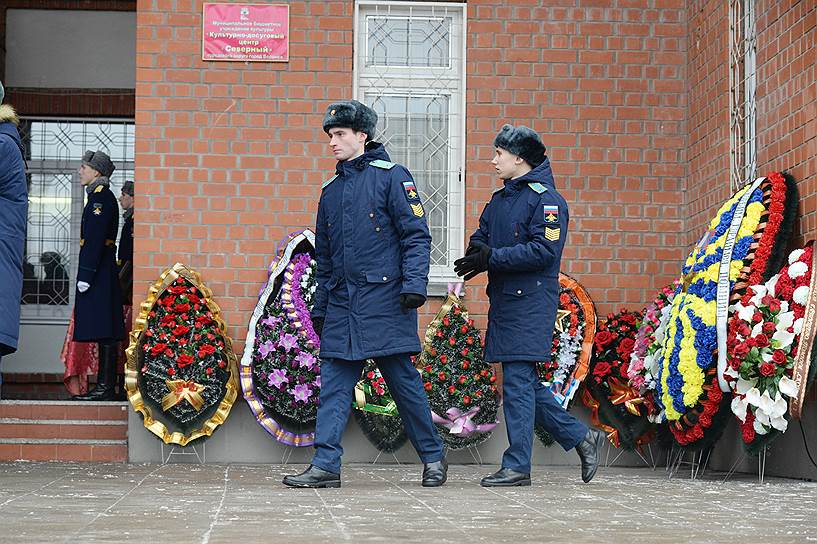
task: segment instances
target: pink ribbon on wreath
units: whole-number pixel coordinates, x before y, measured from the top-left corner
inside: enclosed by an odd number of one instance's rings
[[[441,417],[432,410],[431,414],[434,423],[441,425],[449,429],[449,433],[463,437],[476,433],[484,433],[492,430],[496,427],[497,423],[475,424],[472,419],[481,409],[477,406],[464,413],[455,407],[448,409],[445,414],[448,417]]]
[[[460,297],[462,292],[463,284],[462,282],[458,282],[454,283],[449,282],[447,285],[447,292],[453,294],[458,297]]]

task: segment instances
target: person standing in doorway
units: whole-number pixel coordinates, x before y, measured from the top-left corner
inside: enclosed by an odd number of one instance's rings
[[[420,352],[417,309],[425,303],[430,259],[430,236],[423,207],[412,177],[405,167],[391,162],[382,144],[372,141],[378,114],[359,101],[345,101],[329,105],[323,121],[323,129],[328,134],[330,148],[338,162],[335,175],[324,183],[317,212],[316,231],[317,290],[312,315],[313,324],[321,339],[321,387],[315,438],[315,453],[309,467],[301,474],[285,476],[283,484],[293,487],[341,487],[341,440],[352,406],[353,389],[360,378],[366,358],[375,360],[395,400],[410,440],[424,465],[422,486],[435,487],[446,483],[447,470],[442,441],[433,423],[428,402],[419,374],[412,364],[411,356]]]
[[[598,467],[598,451],[604,438],[602,433],[588,427],[565,411],[538,379],[535,362],[549,360],[552,335],[558,306],[560,262],[568,225],[568,209],[566,201],[556,190],[549,161],[539,135],[528,127],[505,124],[494,139],[495,155],[491,162],[504,184],[493,196],[484,209],[464,257],[455,261],[455,272],[467,280],[483,272],[488,271],[488,294],[490,302],[485,347],[485,361],[503,363],[503,408],[509,444],[503,456],[500,470],[482,479],[481,486],[526,486],[531,484],[530,474],[534,421],[547,431],[566,451],[576,448],[581,460],[583,482],[590,482]]]
[[[128,340],[132,325],[133,291],[133,246],[134,184],[132,180],[126,180],[121,190],[119,201],[122,210],[123,224],[120,236],[118,249],[117,262],[119,281],[123,304],[123,314],[125,326],[125,342],[122,342],[119,352],[119,360],[117,366],[117,388],[116,395],[118,400],[125,400],[126,396],[124,385],[124,369],[127,358],[125,350],[128,346]]]
[[[20,310],[23,281],[23,258],[26,235],[28,203],[27,185],[23,148],[18,130],[19,119],[14,109],[9,104],[3,104],[6,92],[0,81],[0,358],[17,351],[19,336]]]
[[[79,342],[96,342],[98,346],[99,362],[96,388],[86,394],[72,397],[76,400],[106,401],[115,399],[116,368],[120,343],[125,335],[121,294],[116,263],[116,241],[119,211],[115,196],[110,189],[110,176],[115,168],[108,155],[100,151],[86,151],[79,169],[79,179],[87,194],[87,201],[82,214],[80,249],[75,302],[73,340]]]

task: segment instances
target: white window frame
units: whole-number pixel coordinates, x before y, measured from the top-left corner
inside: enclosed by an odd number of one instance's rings
[[[422,90],[429,87],[422,82],[438,80],[442,77],[456,83],[450,92],[436,92],[434,96],[449,94],[448,136],[449,159],[446,215],[448,223],[445,229],[447,256],[445,264],[431,264],[429,278],[429,295],[442,295],[447,292],[447,283],[461,281],[453,271],[453,261],[464,254],[465,210],[465,193],[464,189],[466,141],[465,126],[466,91],[467,7],[465,3],[455,2],[429,2],[357,0],[354,9],[353,96],[360,101],[364,101],[364,95],[375,87],[370,85],[368,78],[375,79],[385,71],[389,80],[388,90],[382,95],[402,96],[401,91],[412,96],[423,96]],[[368,53],[368,34],[362,24],[362,19],[375,6],[379,14],[387,13],[395,18],[405,19],[417,13],[417,17],[435,17],[434,9],[459,12],[452,26],[461,26],[459,36],[453,31],[449,40],[449,67],[379,66],[377,76],[368,72],[363,60]],[[460,68],[455,77],[446,77],[446,72],[455,71]]]

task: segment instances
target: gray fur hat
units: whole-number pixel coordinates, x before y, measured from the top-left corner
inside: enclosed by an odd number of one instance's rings
[[[378,117],[374,110],[358,101],[354,100],[337,102],[329,105],[326,111],[323,122],[323,130],[328,133],[329,129],[337,127],[350,128],[353,130],[366,133],[369,140],[373,140]]]
[[[126,180],[123,185],[120,192],[130,195],[130,196],[134,196],[134,182],[131,180]]]
[[[0,104],[2,104],[4,99],[4,88],[2,84],[2,81],[0,81]]]
[[[515,127],[509,124],[504,124],[495,138],[493,143],[495,147],[504,149],[520,157],[533,167],[537,167],[544,161],[545,155],[545,147],[538,133],[523,125]]]
[[[110,177],[116,168],[107,154],[101,151],[86,151],[82,159],[82,163],[92,168],[105,177]]]

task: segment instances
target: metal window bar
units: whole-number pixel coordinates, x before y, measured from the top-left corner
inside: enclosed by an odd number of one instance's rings
[[[116,194],[126,179],[133,179],[134,123],[128,120],[106,120],[27,118],[21,120],[20,130],[25,152],[29,197],[28,226],[24,264],[24,282],[21,303],[21,322],[34,324],[47,323],[68,323],[74,303],[74,281],[77,271],[81,215],[85,200],[85,195],[77,179],[77,170],[84,150],[101,150],[109,154],[117,168],[111,179],[112,188]]]
[[[757,172],[756,106],[756,48],[757,42],[755,22],[756,14],[753,0],[730,0],[729,8],[730,24],[730,64],[729,68],[730,82],[730,180],[731,186],[735,191],[755,179]]]
[[[355,31],[354,96],[375,109],[379,116],[376,139],[385,145],[393,160],[406,165],[413,174],[423,201],[432,238],[431,281],[453,281],[453,262],[463,252],[464,214],[464,194],[462,182],[465,158],[464,112],[465,108],[465,5],[460,3],[381,2],[358,0],[355,5]]]

